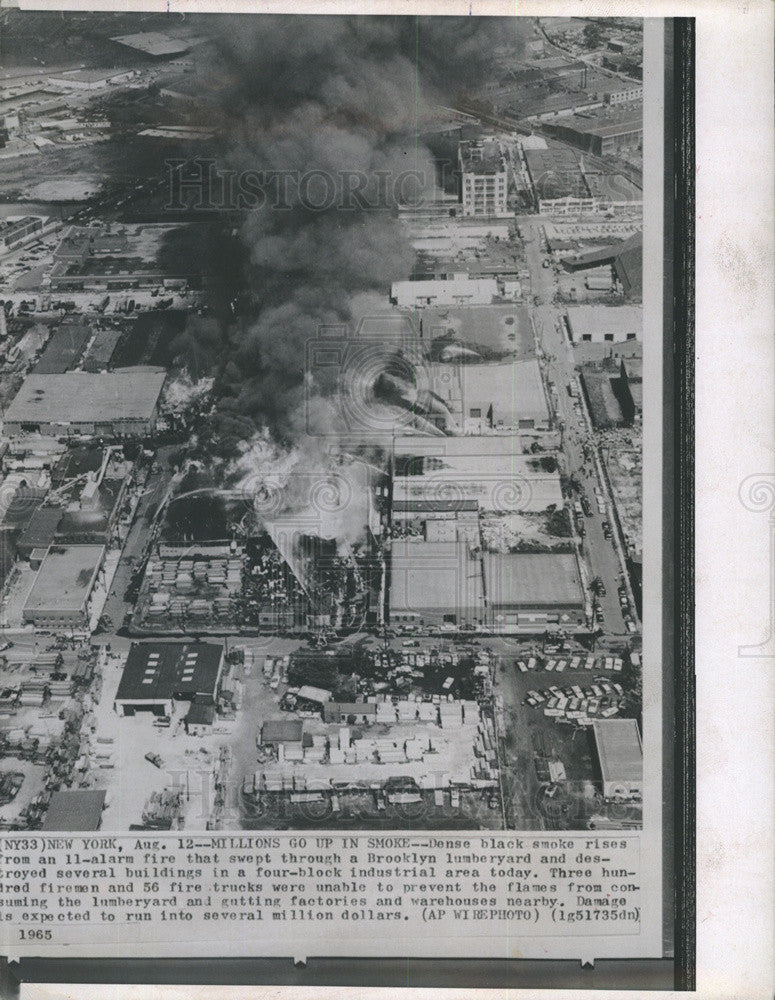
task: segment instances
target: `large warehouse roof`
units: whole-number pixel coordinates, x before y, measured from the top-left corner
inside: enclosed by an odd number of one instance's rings
[[[185,53],[191,47],[192,41],[186,39],[174,38],[160,32],[149,31],[114,37],[110,40],[116,43],[145,53],[155,57],[179,55]]]
[[[5,423],[33,423],[78,424],[124,420],[149,420],[153,414],[166,379],[166,373],[157,369],[143,369],[139,368],[108,373],[71,372],[58,374],[32,374],[27,377],[5,414]]]
[[[35,374],[46,374],[63,373],[76,366],[91,336],[91,328],[86,324],[67,324],[62,326],[56,331],[46,347],[44,353],[35,367]]]
[[[494,403],[497,411],[512,420],[531,419],[541,422],[549,419],[549,412],[538,361],[531,359],[505,363],[480,365],[470,364],[460,366],[466,412],[472,406],[483,405],[485,400]]]
[[[89,597],[104,556],[105,547],[101,545],[74,545],[70,546],[52,546],[42,563],[24,607],[24,613],[81,611]]]
[[[115,698],[116,702],[149,701],[165,701],[174,696],[186,698],[199,694],[214,695],[218,680],[223,654],[223,645],[210,643],[134,643],[130,650]]]
[[[489,604],[512,605],[527,607],[570,605],[580,606],[585,603],[575,556],[570,553],[485,553],[484,558],[484,568],[486,595]]]
[[[479,607],[482,597],[480,562],[469,558],[468,547],[464,542],[415,542],[397,541],[392,544],[391,557],[390,606],[392,612],[414,611],[419,613],[426,609],[444,609],[454,613]]]
[[[99,828],[106,797],[106,790],[78,790],[57,791],[53,795],[41,827],[42,831],[93,831]]]
[[[568,324],[574,341],[581,341],[586,336],[590,336],[593,342],[601,340],[608,334],[612,336],[614,342],[623,341],[630,335],[635,335],[635,339],[642,340],[642,307],[638,305],[606,306],[587,305],[588,306],[568,307],[567,312]]]
[[[294,743],[301,742],[303,737],[303,724],[301,720],[287,719],[283,720],[268,720],[263,723],[261,729],[261,744],[280,743]]]
[[[603,781],[642,781],[643,771],[643,759],[641,739],[637,721],[633,719],[594,720],[593,727]]]

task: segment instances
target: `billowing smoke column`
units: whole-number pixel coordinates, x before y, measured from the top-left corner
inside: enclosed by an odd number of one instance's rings
[[[410,276],[414,254],[397,218],[396,205],[430,196],[436,185],[434,162],[416,135],[438,115],[433,105],[450,103],[468,84],[479,86],[495,46],[515,35],[516,21],[485,18],[423,18],[262,16],[222,19],[218,44],[219,74],[230,83],[221,109],[227,137],[224,165],[250,179],[259,203],[247,211],[242,234],[249,251],[250,309],[233,326],[215,387],[219,414],[249,432],[231,471],[240,481],[255,484],[267,464],[267,435],[285,450],[286,459],[268,462],[275,474],[281,466],[290,482],[298,469],[326,478],[331,442],[344,442],[348,431],[334,402],[343,373],[339,369],[310,370],[310,345],[325,329],[358,322],[360,303],[376,291],[385,305],[390,282]],[[347,514],[329,520],[329,528],[339,539],[363,532],[363,523],[346,526]],[[285,504],[295,516],[307,510],[289,485]],[[363,481],[352,476],[353,511],[362,508]]]
[[[231,81],[223,107],[228,136],[228,166],[239,171],[258,171],[264,203],[249,212],[242,232],[250,251],[250,280],[258,314],[241,326],[230,346],[233,364],[219,386],[225,404],[287,441],[305,394],[307,371],[307,347],[323,327],[353,321],[352,298],[359,293],[378,289],[385,297],[391,281],[409,276],[414,254],[393,211],[398,201],[428,196],[435,188],[435,168],[429,153],[415,137],[423,124],[437,117],[431,106],[448,102],[470,83],[479,84],[495,45],[515,34],[516,21],[484,18],[419,18],[262,16],[224,19],[220,36],[221,74]],[[321,385],[323,397],[337,387]]]

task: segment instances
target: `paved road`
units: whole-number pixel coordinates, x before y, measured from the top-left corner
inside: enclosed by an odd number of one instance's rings
[[[584,517],[586,534],[583,540],[582,552],[590,571],[590,579],[600,577],[607,592],[599,598],[604,618],[604,630],[608,635],[623,636],[628,635],[622,614],[617,589],[621,582],[622,565],[613,540],[605,539],[602,523],[607,520],[612,524],[613,520],[609,513],[602,515],[597,512],[593,491],[595,487],[604,490],[593,463],[584,457],[584,448],[594,447],[592,438],[584,420],[582,407],[569,394],[567,388],[576,373],[573,349],[563,331],[562,322],[563,309],[551,303],[556,287],[554,269],[542,267],[546,254],[543,249],[539,232],[543,220],[533,215],[518,218],[518,223],[524,238],[532,293],[541,303],[533,309],[537,339],[546,359],[547,376],[555,384],[558,415],[564,426],[563,447],[567,475],[576,474],[592,504],[593,515]]]

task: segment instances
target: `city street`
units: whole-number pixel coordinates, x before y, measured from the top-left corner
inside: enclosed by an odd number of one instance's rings
[[[582,415],[577,412],[576,401],[568,392],[568,386],[576,375],[573,349],[564,334],[562,323],[563,308],[550,304],[556,288],[554,269],[542,267],[545,256],[540,235],[540,219],[526,215],[517,220],[524,237],[532,293],[540,302],[533,314],[538,343],[545,357],[547,375],[556,387],[555,403],[563,426],[563,447],[567,476],[575,475],[594,505],[593,489],[605,489],[597,474],[594,462],[584,458],[584,446],[594,447],[591,436]],[[618,588],[621,582],[622,565],[613,540],[605,538],[603,522],[612,520],[609,514],[599,514],[595,505],[592,514],[583,516],[586,534],[582,542],[582,553],[589,570],[589,581],[599,576],[605,587],[605,593],[598,597],[603,613],[603,629],[608,635],[627,636],[627,632],[618,597]]]

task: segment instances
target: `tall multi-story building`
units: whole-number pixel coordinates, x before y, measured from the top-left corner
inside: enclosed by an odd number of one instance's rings
[[[507,205],[508,178],[506,161],[498,139],[486,138],[481,140],[461,142],[459,146],[459,161],[461,176],[463,216],[480,217],[504,216],[508,214]]]

